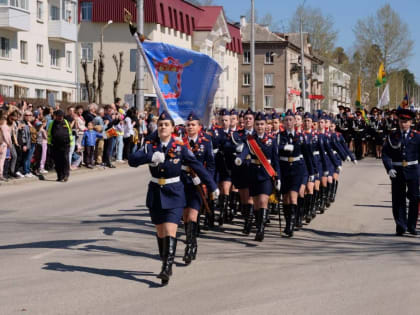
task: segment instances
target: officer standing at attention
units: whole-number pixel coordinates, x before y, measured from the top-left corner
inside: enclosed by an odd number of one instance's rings
[[[384,144],[382,154],[382,161],[391,180],[392,190],[392,204],[393,214],[396,225],[396,235],[401,236],[407,231],[413,235],[417,235],[416,226],[418,215],[419,186],[418,163],[420,156],[420,135],[411,129],[411,123],[414,117],[414,113],[407,109],[399,109],[397,113],[399,120],[399,128],[395,131],[389,134]],[[407,218],[406,199],[409,199],[409,209]]]
[[[169,113],[163,111],[159,117],[158,122],[157,137],[150,139],[150,142],[145,144],[143,148],[129,156],[129,165],[133,167],[137,167],[144,164],[149,164],[149,169],[152,177],[148,187],[146,205],[149,209],[152,222],[155,226],[157,231],[157,239],[160,256],[162,260],[162,268],[160,273],[157,277],[162,280],[162,285],[166,285],[172,274],[172,266],[175,257],[177,241],[176,235],[178,226],[186,204],[186,199],[184,190],[184,186],[180,178],[183,165],[189,166],[198,176],[202,182],[206,184],[213,198],[217,198],[219,192],[215,183],[212,177],[194,155],[183,143],[172,138],[172,134],[174,131],[174,122]]]
[[[186,244],[185,253],[183,259],[187,265],[196,258],[198,245],[197,244],[197,227],[199,214],[203,201],[202,199],[204,195],[200,195],[201,186],[200,188],[199,186],[201,182],[199,177],[192,171],[190,167],[186,165],[182,165],[182,173],[181,178],[184,185],[186,200],[186,206],[184,209],[183,219],[186,233]],[[199,162],[206,167],[212,178],[214,177],[215,167],[215,163],[211,141],[211,140],[205,137],[203,133],[200,133],[200,120],[194,112],[192,112],[187,116],[186,127],[186,135],[183,139],[184,144],[192,151]]]

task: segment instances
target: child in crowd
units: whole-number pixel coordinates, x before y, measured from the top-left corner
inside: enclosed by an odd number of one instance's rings
[[[87,126],[88,129],[85,132],[83,136],[82,143],[83,148],[84,146],[85,163],[88,168],[93,168],[94,164],[94,156],[96,140],[99,138],[102,138],[102,133],[95,131],[93,122],[89,122]]]
[[[36,166],[39,167],[39,171],[37,171],[41,174],[45,174],[49,172],[45,170],[45,165],[47,156],[48,144],[48,137],[46,129],[47,120],[45,118],[41,121],[36,123],[37,135],[37,143],[35,151],[36,153]]]

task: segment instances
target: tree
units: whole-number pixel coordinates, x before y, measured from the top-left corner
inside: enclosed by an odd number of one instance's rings
[[[115,81],[113,83],[113,90],[114,98],[115,100],[118,96],[118,87],[121,79],[121,75],[123,63],[123,51],[119,52],[119,61],[115,54],[114,53],[113,58],[116,68],[117,72],[117,76]]]
[[[359,20],[353,30],[356,38],[356,47],[362,52],[374,45],[378,47],[381,53],[382,60],[384,63],[386,69],[393,68],[397,69],[405,65],[406,60],[412,55],[413,47],[413,41],[411,40],[407,25],[402,21],[397,13],[393,10],[389,4],[386,4],[376,12],[376,16],[370,16],[364,19]]]
[[[310,40],[313,52],[323,57],[329,57],[334,48],[338,33],[334,28],[334,19],[330,16],[324,16],[319,8],[314,8],[307,6],[299,5],[289,22],[289,32],[295,33],[300,32],[300,19],[303,18],[303,31],[308,33],[311,40]]]
[[[270,31],[274,32],[283,31],[280,26],[280,22],[274,20],[274,19],[271,13],[268,13],[263,16],[259,16],[258,11],[256,8],[254,11],[255,19],[255,23],[262,25],[265,25],[269,27]],[[251,10],[249,9],[245,15],[248,22],[249,23],[251,23]]]
[[[98,80],[97,93],[99,97],[99,104],[103,104],[102,99],[102,95],[104,83],[103,81],[104,69],[104,56],[102,52],[99,53],[98,72]],[[94,101],[97,102],[97,100]]]
[[[332,58],[335,63],[340,65],[344,65],[348,64],[349,60],[349,59],[347,55],[342,47],[337,47],[332,53]]]

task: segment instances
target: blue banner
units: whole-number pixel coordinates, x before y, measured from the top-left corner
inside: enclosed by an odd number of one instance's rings
[[[192,109],[200,117],[204,125],[208,125],[210,118],[211,106],[217,89],[219,84],[219,77],[223,70],[216,61],[207,55],[190,50],[167,44],[154,42],[144,42],[143,47],[148,58],[150,64],[166,102],[171,115],[177,124],[183,123]],[[159,110],[162,111],[162,105]]]

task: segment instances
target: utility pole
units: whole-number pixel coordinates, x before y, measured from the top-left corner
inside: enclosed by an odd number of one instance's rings
[[[251,106],[252,111],[256,111],[255,100],[255,15],[254,0],[251,0],[251,41],[250,45],[251,45],[250,49],[251,59]]]
[[[137,49],[137,58],[136,75],[137,79],[136,90],[136,106],[139,111],[144,111],[144,60]],[[138,30],[140,34],[144,34],[144,9],[143,11],[144,1],[142,0],[137,0],[137,24]]]
[[[302,86],[302,90],[301,94],[302,100],[302,106],[304,109],[304,111],[311,111],[309,107],[307,110],[305,102],[306,96],[306,88],[305,75],[304,56],[304,47],[303,28],[303,12],[300,17],[300,32],[301,52],[301,68]]]

